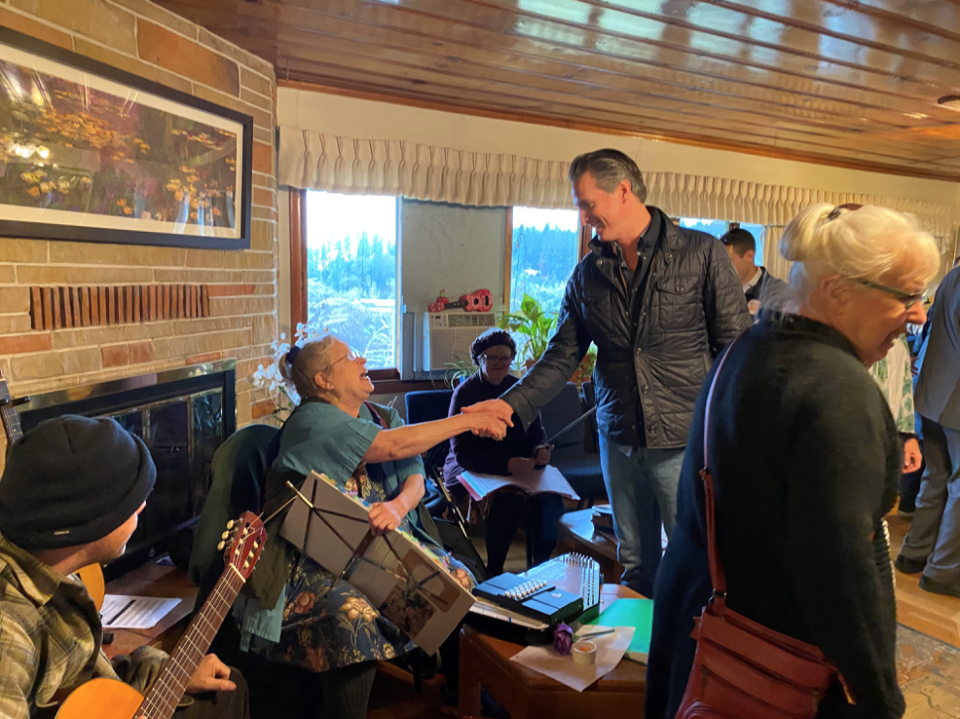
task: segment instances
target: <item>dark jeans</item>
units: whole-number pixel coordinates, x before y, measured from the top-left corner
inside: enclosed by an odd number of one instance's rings
[[[232,669],[230,678],[236,685],[236,690],[232,692],[210,692],[191,696],[193,700],[192,705],[177,710],[174,714],[174,719],[249,719],[250,713],[248,687],[243,675],[237,669]]]

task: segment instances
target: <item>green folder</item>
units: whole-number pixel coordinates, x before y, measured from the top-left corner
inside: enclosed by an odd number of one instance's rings
[[[631,626],[635,628],[635,633],[626,654],[627,658],[643,664],[647,663],[651,639],[653,612],[653,600],[647,599],[631,599],[623,598],[615,601],[611,604],[595,619],[586,625],[615,627],[624,626]]]

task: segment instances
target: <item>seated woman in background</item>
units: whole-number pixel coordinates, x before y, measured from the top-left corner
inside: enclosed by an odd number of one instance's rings
[[[424,469],[419,455],[434,445],[463,432],[481,432],[493,437],[504,437],[506,426],[491,415],[465,415],[406,427],[393,409],[365,402],[373,390],[363,358],[332,334],[289,351],[280,370],[302,399],[283,427],[279,452],[266,478],[264,514],[270,513],[292,496],[285,484],[289,479],[298,488],[312,470],[324,473],[347,491],[352,491],[370,506],[369,521],[374,535],[401,528],[426,543],[432,541],[423,530],[417,509],[424,492]],[[357,588],[328,572],[283,539],[271,534],[251,587],[263,606],[273,607],[285,586],[285,603],[279,643],[255,638],[251,650],[266,660],[294,665],[319,675],[324,702],[317,716],[357,719],[365,717],[377,660],[390,660],[412,649],[412,644]],[[444,558],[454,576],[468,589],[474,585],[471,574],[435,545],[429,549]]]
[[[933,239],[900,213],[884,208],[817,204],[803,211],[786,228],[779,245],[782,256],[795,262],[789,274],[794,313],[766,313],[728,349],[729,356],[714,391],[710,415],[709,465],[716,481],[716,540],[726,575],[728,607],[765,627],[818,647],[840,673],[857,705],[849,705],[839,681],[829,688],[816,717],[891,719],[903,716],[905,704],[896,679],[896,607],[889,556],[881,520],[895,503],[902,462],[897,427],[886,401],[867,368],[887,356],[909,322],[923,324],[922,292],[937,273],[940,255]],[[704,465],[704,413],[711,372],[697,402],[679,485],[677,526],[656,578],[653,628],[648,667],[645,717],[649,719],[673,719],[684,694],[697,644],[690,634],[712,591],[707,549],[704,489],[699,474]]]
[[[507,553],[521,523],[527,518],[526,531],[532,539],[534,565],[549,559],[558,538],[557,524],[564,511],[562,497],[554,494],[539,494],[531,497],[520,491],[501,490],[490,496],[486,525],[487,567],[492,575],[502,574]],[[521,475],[533,469],[536,464],[549,464],[550,452],[541,422],[538,417],[526,433],[519,424],[509,429],[504,440],[500,442],[466,433],[454,437],[444,468],[444,484],[459,498],[466,497],[466,491],[457,479],[463,470],[496,475]],[[487,400],[497,398],[518,380],[508,373],[516,353],[516,344],[507,330],[494,328],[482,333],[472,344],[470,350],[472,360],[480,369],[456,388],[451,401],[449,417],[459,416],[462,408]]]

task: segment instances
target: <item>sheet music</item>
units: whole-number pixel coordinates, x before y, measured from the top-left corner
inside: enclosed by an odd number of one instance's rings
[[[547,465],[543,470],[532,470],[526,473],[513,475],[509,477],[471,472],[465,472],[457,478],[474,500],[478,501],[489,494],[506,486],[514,486],[532,495],[543,493],[554,493],[576,501],[581,499],[560,471],[552,465]]]
[[[182,601],[178,598],[163,598],[106,594],[100,612],[101,620],[104,628],[115,629],[149,629],[155,626]]]
[[[367,507],[357,498],[347,494],[325,476],[312,471],[299,491],[318,511],[311,511],[307,503],[299,499],[292,505],[279,533],[329,572],[342,577],[366,595],[369,601],[428,654],[433,654],[450,633],[455,630],[474,602],[474,597],[433,555],[412,536],[396,530],[378,537],[370,537]]]

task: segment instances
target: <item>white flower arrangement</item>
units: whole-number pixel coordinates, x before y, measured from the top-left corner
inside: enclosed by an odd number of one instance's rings
[[[286,341],[286,333],[281,333],[279,339],[274,341],[270,346],[274,357],[273,363],[266,367],[261,363],[252,376],[253,386],[258,389],[266,389],[272,394],[279,392],[280,396],[277,400],[278,406],[272,414],[282,420],[289,416],[300,402],[296,389],[285,381],[280,371],[280,363],[284,361],[287,353],[293,346],[303,347],[306,343],[322,336],[328,332],[327,326],[320,329],[308,323],[298,323],[294,336],[294,341],[293,345]]]

